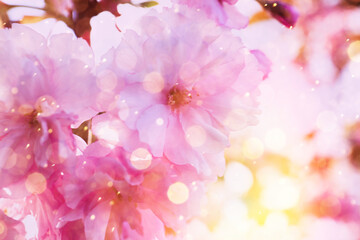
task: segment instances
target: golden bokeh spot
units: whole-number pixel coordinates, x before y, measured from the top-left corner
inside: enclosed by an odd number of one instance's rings
[[[182,204],[186,202],[188,200],[189,196],[189,190],[187,186],[183,183],[181,182],[177,182],[172,184],[171,184],[168,189],[167,194],[168,198],[172,203],[177,204]]]
[[[162,76],[159,72],[151,72],[145,76],[143,83],[143,87],[147,92],[152,93],[158,93],[162,91],[164,87],[165,83],[165,82]]]
[[[358,40],[353,42],[349,45],[349,46],[347,50],[347,53],[350,59],[355,62],[360,62],[360,40]]]
[[[110,180],[107,184],[108,187],[112,187],[113,186],[113,182],[111,181]]]
[[[6,237],[7,235],[7,231],[8,233],[7,227],[5,222],[0,220],[0,239],[7,239]]]
[[[32,193],[33,194],[40,194],[44,192],[46,190],[47,184],[46,178],[42,174],[38,172],[34,172],[29,175],[28,176],[25,182],[25,186],[28,192]]]
[[[203,145],[206,142],[207,136],[206,132],[203,127],[202,127],[198,125],[194,125],[186,129],[185,133],[186,137],[186,141],[193,147],[199,147]]]
[[[148,168],[151,164],[152,160],[152,156],[148,150],[144,148],[139,148],[135,150],[134,150],[131,155],[130,157],[130,161],[133,167],[137,169],[138,170],[144,170]]]
[[[12,88],[11,89],[11,93],[15,95],[16,94],[18,93],[18,88],[14,87]]]
[[[262,142],[257,138],[253,137],[251,137],[244,142],[242,149],[243,155],[247,158],[253,160],[260,158],[263,155],[264,151],[264,146]]]
[[[54,98],[50,96],[46,95],[39,97],[36,102],[35,105],[36,112],[40,115],[45,116],[49,116],[56,112],[59,106],[57,104]]]

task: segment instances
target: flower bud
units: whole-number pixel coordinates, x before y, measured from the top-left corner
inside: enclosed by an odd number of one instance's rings
[[[294,26],[299,16],[298,12],[295,8],[288,4],[278,1],[270,1],[263,4],[264,9],[268,11],[273,17],[286,27],[291,28]]]

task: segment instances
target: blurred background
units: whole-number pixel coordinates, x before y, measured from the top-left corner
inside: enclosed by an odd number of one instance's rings
[[[286,28],[268,16],[256,2],[245,0],[237,4],[238,10],[250,18],[250,25],[238,33],[249,48],[263,50],[273,63],[269,78],[262,83],[259,104],[261,112],[258,125],[247,128],[244,132],[233,134],[231,145],[226,151],[227,167],[224,177],[211,186],[208,195],[208,205],[204,207],[202,217],[188,224],[188,239],[237,239],[256,240],[261,239],[282,240],[360,240],[360,122],[360,14],[359,1],[316,0],[286,1],[296,7],[300,14],[297,24],[292,28]]]

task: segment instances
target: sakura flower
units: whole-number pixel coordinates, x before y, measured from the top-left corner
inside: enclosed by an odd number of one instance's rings
[[[237,0],[180,0],[175,0],[173,1],[187,6],[194,9],[205,12],[209,18],[216,20],[220,24],[232,28],[240,29],[245,27],[248,23],[248,19],[239,12],[237,11],[235,6],[230,6],[236,4]]]
[[[218,26],[214,22],[209,20],[201,13],[189,10],[181,13],[173,13],[170,9],[161,14],[154,13],[144,17],[141,22],[143,32],[142,37],[131,31],[127,31],[112,57],[104,57],[105,63],[109,61],[116,67],[116,71],[108,68],[122,86],[117,98],[117,106],[116,110],[119,118],[123,120],[129,129],[138,131],[140,141],[149,145],[153,155],[157,157],[165,156],[174,163],[182,165],[191,164],[200,172],[206,175],[217,174],[223,167],[223,159],[222,152],[228,143],[228,134],[230,130],[239,130],[248,125],[255,124],[257,86],[262,80],[268,68],[266,58],[259,52],[250,52],[242,43],[239,38],[233,36],[229,30]],[[125,148],[130,149],[125,142]],[[204,160],[212,158],[217,160]]]
[[[40,239],[59,239],[63,235],[61,225],[59,225],[60,219],[64,218],[69,222],[73,219],[68,215],[69,209],[64,203],[64,199],[57,190],[57,185],[61,184],[63,173],[62,166],[51,166],[50,168],[54,168],[52,172],[50,169],[43,169],[29,174],[24,181],[21,181],[6,188],[7,197],[2,192],[1,197],[6,197],[0,199],[0,208],[6,210],[9,217],[13,217],[15,219],[23,219],[23,221],[27,223],[26,228],[31,227],[31,234],[27,228],[27,237],[35,237],[35,235]]]
[[[1,158],[0,167],[1,186],[3,187],[25,176],[28,171],[34,166],[46,167],[52,164],[58,164],[74,156],[75,147],[73,135],[70,126],[87,119],[95,113],[91,108],[93,103],[91,96],[96,90],[94,86],[95,78],[91,73],[93,63],[91,50],[84,40],[73,40],[71,35],[65,34],[57,35],[48,40],[32,30],[24,26],[14,25],[11,30],[0,30],[0,70],[1,74],[0,81],[1,85],[0,106],[0,154]]]
[[[164,225],[169,228],[176,229],[184,224],[187,219],[195,213],[199,206],[193,203],[201,203],[198,200],[202,193],[201,183],[197,181],[195,170],[189,166],[175,166],[165,159],[153,158],[146,149],[140,149],[137,153],[128,153],[121,148],[109,149],[103,146],[99,141],[88,146],[84,153],[84,156],[78,157],[74,167],[69,168],[68,172],[65,172],[63,185],[59,187],[69,207],[74,210],[69,215],[76,215],[78,219],[83,221],[85,235],[87,239],[164,239]],[[138,152],[143,150],[147,155],[141,158],[142,154]],[[141,155],[134,158],[134,154]],[[178,197],[179,193],[184,195]]]

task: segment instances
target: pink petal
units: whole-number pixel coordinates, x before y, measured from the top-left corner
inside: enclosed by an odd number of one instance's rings
[[[104,202],[99,204],[86,215],[84,220],[84,224],[86,239],[89,240],[93,240],[104,239],[105,237],[106,230],[108,221],[109,220],[110,212],[111,207],[108,202]]]
[[[84,225],[82,221],[81,220],[77,220],[75,221],[71,221],[66,223],[61,229],[61,239],[64,240],[74,240],[72,239],[81,240],[86,240],[86,239],[84,231]]]
[[[186,142],[185,138],[185,134],[182,128],[182,126],[178,118],[170,115],[169,119],[168,128],[166,134],[166,144],[164,147],[164,153],[167,158],[172,162],[176,164],[182,165],[189,164],[193,166],[200,172],[202,171],[205,172],[209,171],[209,167],[208,167],[204,158],[200,153],[196,151]]]
[[[214,125],[214,120],[212,119],[210,114],[203,110],[199,108],[189,108],[184,111],[180,114],[180,119],[185,135],[190,133],[186,130],[196,127],[195,128],[194,136],[187,136],[185,137],[196,138],[193,147],[197,151],[201,153],[208,153],[215,154],[223,151],[225,147],[229,146],[228,138],[226,135],[213,126],[217,124],[216,122]],[[192,142],[193,140],[189,139],[189,141]]]
[[[163,150],[165,142],[166,129],[168,128],[168,117],[170,113],[170,109],[166,106],[161,104],[156,104],[143,111],[136,123],[137,128],[139,133],[140,140],[148,144],[150,147],[154,156],[161,157],[163,153]]]
[[[138,240],[149,239],[153,239],[164,240],[166,239],[165,234],[165,230],[163,222],[150,210],[146,209],[147,210],[139,210],[139,211],[141,215],[141,224],[143,228],[143,234],[140,234],[136,231],[132,229],[128,223],[123,224],[123,235],[124,239]]]
[[[228,3],[224,3],[223,6],[225,13],[226,11],[227,17],[226,26],[231,27],[229,28],[240,29],[245,28],[248,24],[248,18],[240,13],[236,8],[235,6],[228,5],[230,4],[234,4],[238,1],[236,0],[224,0]]]
[[[259,63],[259,70],[263,72],[264,76],[263,78],[267,78],[267,77],[271,70],[271,61],[266,57],[264,53],[259,50],[251,50],[251,53],[255,56]]]
[[[160,103],[161,101],[159,94],[151,94],[145,91],[141,83],[135,83],[137,84],[132,84],[124,88],[120,93],[120,97],[118,101],[119,114],[121,119],[126,123],[129,128],[134,129],[136,125],[136,122],[138,118],[142,113],[145,109],[153,104]],[[125,111],[128,114],[124,114]]]
[[[249,125],[253,125],[256,120],[255,114],[258,114],[258,110],[256,109],[257,103],[255,99],[254,99],[256,95],[250,94],[250,96],[244,95],[247,93],[240,94],[232,89],[228,89],[228,90],[218,94],[206,97],[207,98],[202,99],[203,104],[202,105],[203,109],[207,111],[222,127],[226,132],[230,131],[237,131],[242,129]]]

